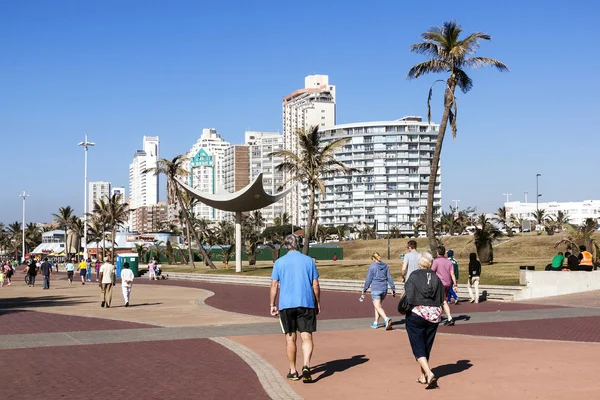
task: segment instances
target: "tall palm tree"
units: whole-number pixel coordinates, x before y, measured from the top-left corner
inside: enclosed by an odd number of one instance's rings
[[[460,40],[462,29],[455,21],[444,22],[443,27],[433,27],[421,34],[422,42],[411,46],[409,51],[426,55],[429,59],[412,67],[407,74],[406,78],[415,79],[430,73],[445,73],[449,75],[445,82],[444,109],[430,170],[427,206],[427,232],[429,239],[431,251],[435,251],[438,243],[435,237],[434,226],[434,194],[442,147],[447,125],[450,122],[453,138],[456,138],[457,128],[456,129],[457,104],[455,93],[456,86],[466,93],[473,87],[473,82],[464,70],[471,68],[478,68],[491,65],[500,71],[508,71],[508,67],[500,61],[486,57],[470,57],[478,50],[480,40],[491,40],[491,36],[482,32],[475,32]],[[432,93],[430,88],[428,100],[428,120],[431,120],[430,104]]]
[[[114,194],[107,198],[105,216],[107,221],[107,225],[111,231],[111,236],[112,246],[111,253],[112,261],[115,262],[115,255],[116,233],[117,229],[123,226],[128,219],[129,213],[128,205],[123,203],[121,198],[122,194]]]
[[[34,223],[28,223],[25,228],[25,236],[26,252],[29,252],[36,247],[42,242],[42,232],[40,228]]]
[[[108,202],[104,198],[100,198],[99,200],[95,202],[92,214],[92,218],[96,223],[101,232],[102,242],[102,247],[103,249],[102,254],[103,260],[106,255],[106,249],[107,231],[109,231],[108,208]]]
[[[22,240],[22,226],[20,222],[16,221],[7,226],[8,242],[9,249],[11,253],[15,254],[15,258],[18,258],[18,255],[21,250]]]
[[[182,199],[182,192],[176,181],[176,177],[184,177],[190,173],[183,168],[186,157],[182,155],[178,155],[171,160],[165,159],[158,160],[156,168],[147,169],[147,172],[152,172],[156,175],[163,174],[166,176],[167,184],[167,199],[169,204],[175,204],[179,206],[183,214],[185,222],[190,233],[194,234],[197,243],[200,251],[205,261],[211,269],[217,269],[205,249],[202,242],[196,231],[191,227],[191,214],[190,209],[185,206]],[[190,242],[187,246],[191,246]]]
[[[513,230],[510,218],[507,218],[507,214],[506,207],[504,206],[497,209],[496,217],[493,219],[503,225],[507,232],[507,236],[510,237],[514,236],[513,231]]]
[[[327,176],[350,174],[359,170],[347,166],[342,162],[335,159],[335,152],[349,141],[345,138],[332,141],[326,144],[322,143],[322,138],[317,125],[306,131],[298,129],[297,134],[299,141],[299,154],[286,150],[279,150],[269,154],[269,157],[283,157],[284,161],[275,168],[279,172],[287,172],[292,177],[284,185],[292,181],[301,182],[307,185],[309,193],[308,213],[305,232],[305,240],[306,244],[303,248],[303,253],[308,254],[309,248],[308,244],[312,238],[312,231],[316,221],[315,201],[317,192],[323,197],[325,196],[325,186],[322,179]]]
[[[105,239],[104,234],[105,228],[102,219],[99,215],[92,213],[88,219],[88,229],[87,236],[88,242],[86,245],[90,243],[94,242],[96,246],[96,258],[99,259],[99,243]]]
[[[66,245],[67,239],[67,232],[69,228],[69,224],[74,213],[74,209],[70,206],[60,207],[57,214],[51,214],[55,217],[55,222],[64,230],[65,238],[65,256],[67,260],[69,257],[69,250]]]
[[[256,230],[260,232],[265,223],[265,220],[260,210],[255,210],[250,213],[250,219]]]
[[[504,235],[491,221],[491,220],[487,218],[486,214],[481,214],[477,221],[478,226],[475,231],[473,240],[475,245],[478,257],[482,263],[493,263],[493,242]]]

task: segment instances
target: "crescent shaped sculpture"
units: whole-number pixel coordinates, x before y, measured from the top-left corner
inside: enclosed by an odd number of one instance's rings
[[[224,211],[235,212],[246,212],[260,209],[268,206],[276,202],[286,196],[294,187],[294,185],[282,192],[272,195],[265,192],[262,179],[264,174],[260,173],[251,183],[242,189],[234,193],[209,194],[195,189],[184,183],[178,178],[176,178],[177,183],[194,198],[208,206]]]

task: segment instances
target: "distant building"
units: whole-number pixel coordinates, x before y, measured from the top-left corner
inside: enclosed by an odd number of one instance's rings
[[[266,132],[246,131],[245,136],[245,142],[249,147],[249,165],[250,181],[254,180],[260,173],[263,173],[263,184],[267,193],[274,194],[280,191],[279,188],[284,184],[284,176],[283,172],[278,172],[274,169],[284,161],[283,157],[269,157],[270,153],[284,149],[284,144],[283,135],[277,132]],[[261,209],[262,216],[265,220],[265,225],[273,225],[275,217],[281,216],[284,212],[284,198],[270,206]]]
[[[249,146],[245,145],[233,145],[226,148],[224,153],[223,170],[223,184],[226,191],[233,193],[242,189],[248,185],[250,181],[249,162]]]
[[[111,182],[95,181],[97,182],[88,182],[88,211],[90,212],[94,210],[94,204],[98,201],[102,199],[107,199],[111,194]]]
[[[209,128],[205,128],[197,142],[192,147],[188,153],[184,167],[189,173],[188,182],[191,187],[207,193],[214,194],[223,189],[223,163],[226,149],[230,146],[215,129]],[[202,218],[214,221],[224,220],[227,214],[223,211],[215,209],[199,202],[193,210],[197,218]]]
[[[504,203],[508,219],[512,214],[517,218],[521,218],[525,220],[532,221],[536,220],[534,214],[537,208],[544,211],[544,215],[556,218],[559,210],[568,215],[569,223],[577,225],[583,225],[588,217],[598,222],[600,215],[600,200],[585,200],[581,202],[546,202],[537,204],[535,203],[523,203],[519,201]]]
[[[134,222],[131,227],[131,231],[143,234],[144,233],[159,232],[168,222],[168,206],[166,202],[159,202],[158,204],[147,206],[141,206],[132,211]]]
[[[159,157],[159,137],[154,137],[144,136],[143,141],[143,150],[137,150],[129,169],[130,220],[130,229],[138,225],[135,219],[135,211],[138,207],[157,205],[159,196],[158,176],[148,170],[156,168]]]
[[[406,117],[399,120],[355,123],[336,125],[322,130],[322,142],[326,144],[336,139],[347,138],[349,142],[336,152],[335,158],[350,167],[357,168],[358,172],[342,176],[327,176],[323,178],[326,192],[324,197],[319,197],[318,225],[335,226],[345,225],[361,228],[366,224],[370,226],[376,225],[376,229],[379,234],[385,234],[393,227],[397,227],[404,234],[412,234],[414,224],[426,208],[430,168],[438,132],[438,124],[423,122],[421,117]],[[440,167],[434,192],[434,207],[441,207],[441,169]],[[306,221],[308,205],[308,191],[302,186],[301,220]]]
[[[111,190],[111,196],[116,195],[120,195],[122,204],[125,204],[126,202],[125,191],[125,187],[112,187]]]
[[[310,75],[305,78],[304,88],[296,91],[285,97],[282,105],[284,148],[298,154],[299,148],[297,133],[298,129],[305,131],[316,125],[321,129],[335,125],[336,121],[336,87],[329,84],[328,75]],[[284,198],[285,209],[290,215],[294,224],[300,224],[300,189],[298,185],[289,195]],[[288,180],[288,175],[284,178]]]

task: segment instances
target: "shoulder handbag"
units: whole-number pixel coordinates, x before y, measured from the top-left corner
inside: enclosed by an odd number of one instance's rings
[[[411,308],[409,302],[408,304],[408,299],[405,292],[402,296],[398,304],[398,312],[403,315],[405,315],[410,312]]]

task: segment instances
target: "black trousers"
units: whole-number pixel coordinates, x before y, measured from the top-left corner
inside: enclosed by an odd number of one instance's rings
[[[434,340],[437,332],[438,324],[429,322],[418,315],[411,312],[406,317],[405,322],[405,326],[413,353],[416,359],[424,357],[429,360]]]

